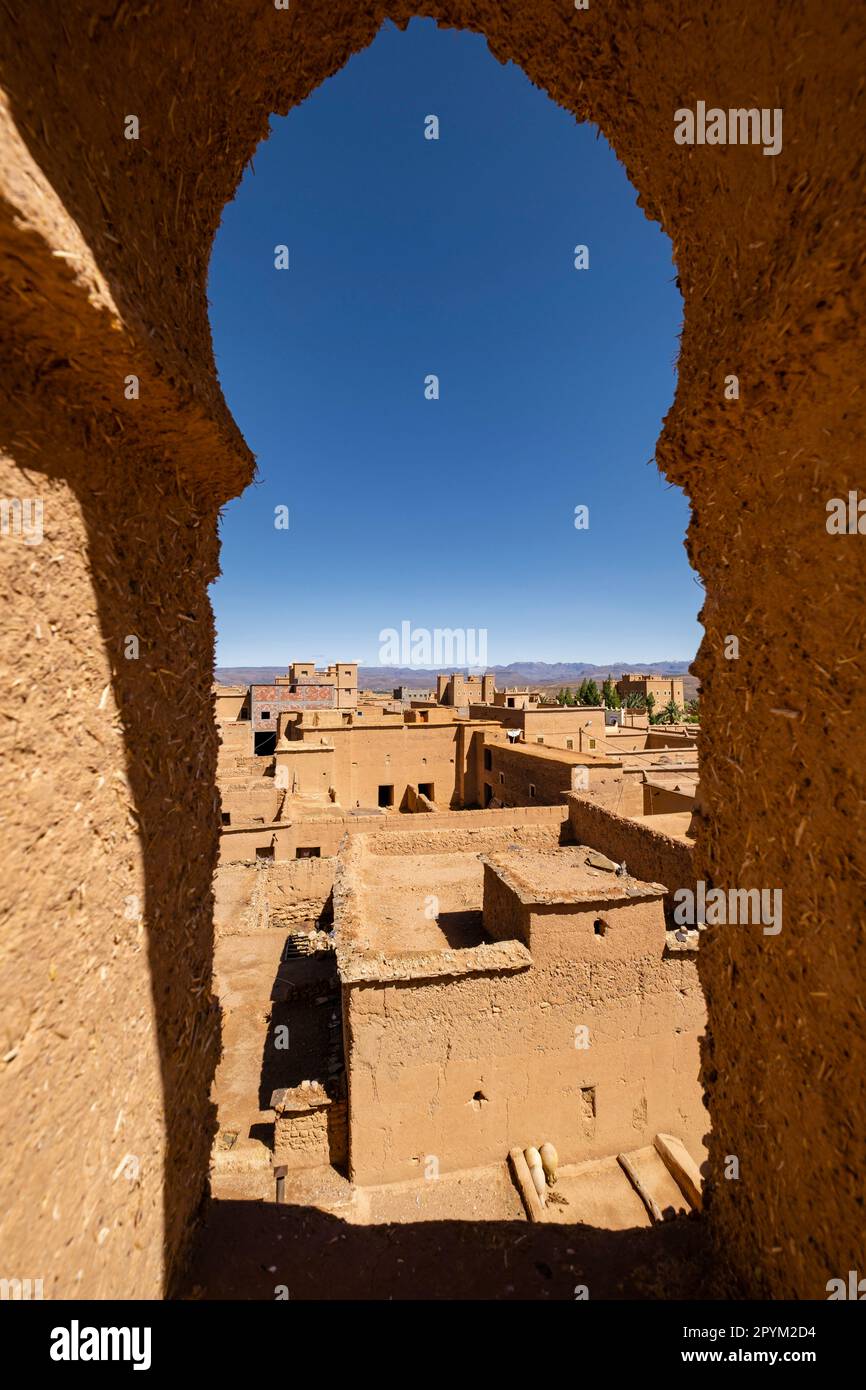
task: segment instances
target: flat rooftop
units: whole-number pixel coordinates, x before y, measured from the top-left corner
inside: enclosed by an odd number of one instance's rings
[[[521,848],[488,854],[484,858],[526,905],[575,904],[605,901],[609,903],[662,896],[666,891],[662,885],[646,883],[632,877],[618,876],[614,868],[605,867],[606,857],[584,846],[564,846],[548,850]]]
[[[394,854],[372,855],[365,859],[359,906],[370,949],[388,955],[416,952],[435,952],[473,947],[488,940],[482,927],[483,865],[476,853],[452,851],[432,854]]]
[[[664,887],[616,875],[614,866],[604,855],[580,845],[546,849],[517,845],[481,854],[475,851],[453,850],[436,853],[374,854],[364,857],[357,905],[367,952],[390,958],[415,953],[455,952],[488,943],[482,920],[484,863],[489,863],[525,903],[618,903],[662,896]]]

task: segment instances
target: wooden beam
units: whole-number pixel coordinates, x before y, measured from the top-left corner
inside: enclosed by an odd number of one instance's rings
[[[681,1141],[673,1135],[657,1134],[654,1140],[654,1146],[688,1202],[695,1210],[702,1211],[702,1181],[699,1169]]]
[[[531,1174],[522,1149],[516,1147],[509,1150],[509,1159],[516,1184],[521,1195],[529,1222],[543,1222],[547,1220],[544,1207],[534,1185]]]
[[[622,1153],[617,1155],[617,1160],[637,1193],[643,1202],[652,1222],[662,1222],[663,1218],[661,1210],[658,1205],[644,1186],[637,1173],[626,1154]]]

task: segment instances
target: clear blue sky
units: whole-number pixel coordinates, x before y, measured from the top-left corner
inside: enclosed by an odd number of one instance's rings
[[[220,665],[281,664],[296,659],[378,661],[380,631],[410,620],[414,628],[486,628],[490,665],[516,660],[605,662],[692,659],[701,636],[696,617],[702,597],[683,550],[688,504],[648,460],[675,389],[675,358],[682,313],[669,241],[636,205],[636,193],[606,142],[552,103],[516,66],[497,64],[480,38],[416,19],[405,33],[387,24],[372,44],[286,118],[275,118],[215,237],[209,285],[216,362],[228,404],[258,460],[260,480],[224,509],[221,577],[213,588]],[[432,372],[440,377],[440,400],[425,400],[424,379]],[[574,246],[589,245],[590,270],[574,270]],[[290,269],[274,269],[274,246],[289,246]],[[440,118],[439,141],[423,138],[427,115]],[[574,529],[578,504],[589,506],[589,530]],[[278,505],[289,507],[289,530],[273,526]]]

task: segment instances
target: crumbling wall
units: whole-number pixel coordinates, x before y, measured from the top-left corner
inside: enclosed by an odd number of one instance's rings
[[[58,1293],[157,1292],[184,1246],[204,1183],[209,1133],[207,1096],[217,1047],[208,999],[210,872],[216,855],[208,583],[216,575],[216,509],[249,481],[253,465],[222,400],[212,358],[205,289],[209,250],[219,218],[274,111],[286,112],[374,37],[382,19],[423,13],[485,33],[496,58],[516,61],[558,104],[598,124],[623,161],[644,209],[671,235],[685,310],[677,395],[655,455],[693,501],[688,550],[707,590],[701,651],[703,812],[696,843],[696,872],[720,886],[785,886],[785,930],[774,939],[744,928],[708,930],[699,962],[711,1017],[703,1071],[713,1123],[706,1215],[720,1246],[749,1292],[824,1297],[826,1279],[858,1266],[866,1037],[861,995],[864,770],[855,735],[864,724],[862,541],[826,533],[826,502],[861,484],[863,319],[861,110],[856,95],[864,66],[864,11],[851,0],[763,8],[748,0],[668,8],[631,1],[579,11],[562,0],[529,0],[508,8],[489,0],[314,0],[282,11],[254,0],[153,0],[146,8],[67,0],[60,23],[50,6],[14,5],[0,20],[8,115],[0,155],[0,336],[5,344],[0,442],[15,461],[9,491],[56,498],[55,573],[1,544],[6,626],[29,639],[9,646],[3,668],[3,707],[16,713],[6,765],[9,912],[4,927],[14,971],[3,1114],[7,1134],[45,1135],[57,1112],[27,1038],[47,1028],[68,1115],[86,1117],[87,1135],[56,1154],[6,1145],[2,1181],[18,1198],[4,1248],[14,1274],[43,1250]],[[769,159],[756,147],[682,147],[673,142],[673,111],[700,101],[783,109],[784,151]],[[150,1188],[124,1189],[128,1219],[141,1204],[135,1238],[101,1237],[103,1217],[119,1190],[105,1162],[118,1114],[133,1105],[154,1169]],[[107,975],[114,1011],[86,972],[48,1006],[38,961],[51,963],[60,906],[81,886],[89,906],[76,942]],[[117,890],[143,889],[147,971],[118,926]],[[137,1047],[113,1041],[122,1008],[140,1009],[147,976],[154,1023]],[[61,1160],[65,1189],[88,1194],[88,1220],[75,1201],[42,1211],[46,1166]],[[116,664],[119,641],[134,627],[146,636],[144,660]],[[58,664],[34,630],[46,605],[54,614]],[[44,790],[56,774],[58,820],[46,834]],[[90,728],[104,689],[118,726]],[[738,1183],[720,1177],[727,1153],[741,1158]],[[127,112],[142,123],[137,142],[122,137]],[[127,373],[140,376],[140,399],[124,399]],[[728,374],[739,377],[739,400],[723,395]],[[739,659],[725,658],[727,635],[738,635]]]
[[[219,866],[214,879],[215,909],[214,917],[217,936],[241,935],[273,928],[286,931],[297,927],[328,920],[329,901],[333,886],[336,864],[335,859],[304,859],[287,861],[230,863]]]

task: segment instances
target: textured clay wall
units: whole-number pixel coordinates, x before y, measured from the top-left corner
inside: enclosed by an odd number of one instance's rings
[[[493,795],[506,806],[524,806],[536,803],[564,807],[564,797],[575,785],[574,778],[587,778],[589,787],[605,788],[609,794],[621,786],[622,774],[619,768],[599,766],[585,768],[578,753],[564,752],[561,757],[549,754],[534,745],[514,745],[493,744],[487,746],[490,756],[491,768],[482,772],[485,783],[491,786]]]
[[[710,1010],[704,1076],[713,1122],[706,1215],[719,1246],[749,1292],[824,1297],[826,1280],[859,1265],[866,1022],[861,1002],[864,763],[855,734],[864,725],[862,541],[826,533],[826,502],[862,484],[864,318],[862,108],[856,97],[864,68],[864,13],[854,0],[759,7],[750,0],[676,7],[631,0],[578,12],[564,0],[529,0],[508,8],[493,0],[314,0],[282,11],[256,0],[154,0],[146,7],[66,0],[60,21],[51,7],[15,5],[0,18],[4,130],[0,152],[0,336],[8,345],[1,443],[13,460],[12,495],[65,498],[56,578],[3,543],[4,616],[12,632],[31,632],[42,593],[50,591],[68,671],[32,644],[11,647],[3,673],[2,705],[18,713],[10,738],[7,891],[27,878],[51,910],[35,914],[32,896],[16,894],[4,930],[17,960],[51,957],[43,936],[79,877],[90,905],[78,940],[94,962],[119,945],[111,874],[146,887],[145,932],[153,1032],[131,1062],[139,1121],[157,1167],[163,1105],[168,1115],[165,1172],[125,1198],[145,1205],[133,1248],[103,1237],[72,1208],[42,1215],[43,1160],[4,1149],[4,1178],[29,1214],[4,1244],[13,1266],[29,1272],[34,1244],[53,1260],[59,1293],[112,1287],[158,1292],[159,1184],[165,1184],[166,1265],[180,1253],[203,1184],[208,1142],[207,1097],[216,1048],[208,998],[209,873],[216,851],[207,581],[215,574],[215,511],[251,479],[251,460],[224,406],[214,370],[204,289],[212,235],[273,110],[284,114],[374,37],[382,20],[424,13],[486,34],[495,58],[514,61],[561,106],[599,125],[623,162],[644,208],[671,236],[685,309],[677,395],[655,453],[662,468],[692,499],[688,549],[706,590],[700,657],[704,813],[696,844],[696,872],[720,886],[785,887],[785,930],[775,939],[745,928],[709,931],[699,962]],[[37,1019],[54,1025],[68,1113],[86,1116],[96,1151],[108,1151],[126,1075],[109,1049],[73,1044],[113,1012],[83,980],[47,1011],[39,977],[24,973],[9,1008],[13,1046]],[[687,147],[673,143],[673,111],[698,101],[784,110],[784,149],[769,159],[756,147]],[[45,1133],[55,1106],[21,1047],[3,1084],[5,1133]],[[111,1172],[90,1173],[85,1142],[65,1155],[65,1185],[99,1206],[115,1199]],[[52,765],[77,792],[53,839],[40,831]],[[117,1008],[143,1008],[144,963],[128,954],[111,979]],[[131,614],[151,644],[135,675],[112,664]],[[121,727],[89,735],[89,712],[108,682]],[[68,746],[44,745],[75,709]],[[740,1181],[720,1178],[727,1153],[740,1157]],[[126,373],[140,375],[141,399],[124,401]],[[140,116],[140,140],[122,138],[124,115]],[[110,868],[90,862],[99,841],[111,845]],[[727,374],[739,376],[740,400],[724,400]],[[104,776],[89,824],[87,786]],[[739,636],[739,660],[724,658],[727,634]],[[130,790],[108,802],[119,771]]]
[[[153,1297],[167,1286],[174,1258],[202,1195],[213,1121],[202,1078],[210,1075],[218,1053],[217,1021],[210,994],[212,914],[210,878],[217,833],[214,775],[216,748],[208,676],[213,629],[201,574],[216,567],[216,537],[195,503],[159,461],[120,448],[110,451],[42,433],[35,422],[17,450],[17,469],[4,462],[0,490],[18,495],[23,486],[43,499],[44,537],[40,545],[0,543],[3,705],[0,798],[4,807],[0,975],[3,1069],[0,1097],[5,1133],[0,1172],[7,1197],[0,1222],[4,1269],[44,1278],[45,1297]],[[15,406],[0,400],[6,431],[32,384],[21,382]],[[154,520],[153,495],[160,495],[175,521]],[[138,659],[124,656],[127,635],[140,638]],[[164,591],[166,572],[174,576],[171,596]],[[15,380],[4,362],[6,387]],[[100,477],[100,460],[114,473]]]
[[[459,804],[457,792],[459,746],[457,728],[453,725],[404,725],[398,722],[395,727],[355,727],[334,733],[334,775],[338,801],[344,807],[377,807],[379,785],[393,785],[395,810],[405,806],[407,787],[422,782],[434,782],[436,802],[444,808]]]
[[[537,821],[511,819],[508,824],[456,824],[450,827],[436,828],[435,821],[440,818],[430,815],[425,817],[420,829],[417,823],[396,833],[372,834],[365,838],[365,850],[373,855],[438,855],[444,853],[478,854],[504,847],[513,842],[540,848],[555,848],[562,842],[565,823],[560,817]],[[485,813],[461,813],[474,820]]]

